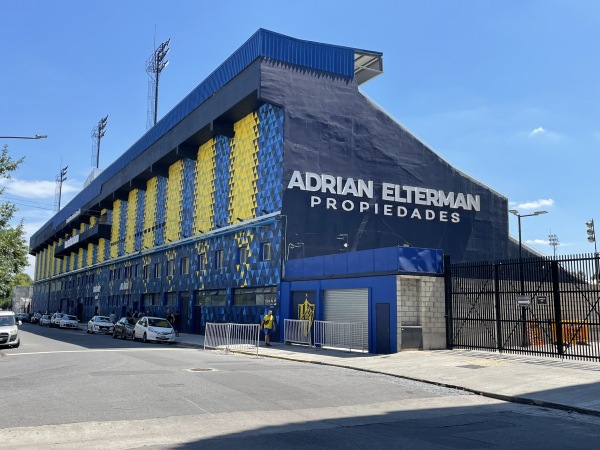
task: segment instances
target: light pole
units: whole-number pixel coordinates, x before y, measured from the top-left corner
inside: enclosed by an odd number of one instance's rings
[[[556,258],[556,248],[559,244],[559,242],[556,234],[550,234],[549,237],[549,245],[553,247],[553,257]]]
[[[535,216],[548,213],[545,211],[536,211],[530,214],[525,214],[523,215],[519,214],[518,210],[513,209],[508,212],[518,217],[518,229],[519,251],[519,267],[520,289],[520,294],[524,296],[524,277],[522,255],[522,241],[521,222],[521,218],[526,217]],[[527,306],[522,306],[521,309],[522,331],[522,346],[524,347],[528,346],[527,332],[526,325],[526,316]]]
[[[34,140],[43,139],[47,138],[47,135],[37,135],[36,133],[36,135],[32,137],[26,136],[0,136],[0,139],[30,139]]]

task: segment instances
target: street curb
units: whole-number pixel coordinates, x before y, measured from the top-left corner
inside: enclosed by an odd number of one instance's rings
[[[489,398],[500,400],[513,403],[523,404],[565,411],[571,413],[573,412],[585,415],[600,417],[600,411],[540,400],[537,400],[519,396],[509,396],[455,385],[402,375],[395,374],[379,371],[340,364],[329,363],[320,361],[311,361],[276,355],[258,354],[261,356],[276,359],[319,365],[342,368],[375,374],[391,376],[397,378],[429,384],[463,391]],[[233,351],[231,352],[255,357],[256,355],[241,351]]]

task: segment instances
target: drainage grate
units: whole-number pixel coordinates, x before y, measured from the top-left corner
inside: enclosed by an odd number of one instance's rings
[[[480,365],[468,364],[470,365],[466,365],[456,366],[460,368],[475,369],[485,368],[485,366]]]
[[[186,371],[191,372],[204,372],[215,371],[215,369],[211,368],[193,368],[189,369],[185,369]]]

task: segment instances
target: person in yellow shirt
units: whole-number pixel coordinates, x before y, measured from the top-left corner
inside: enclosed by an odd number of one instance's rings
[[[267,314],[263,318],[261,322],[261,329],[262,327],[264,332],[265,338],[265,347],[271,346],[270,341],[270,336],[276,330],[275,318],[273,315],[272,310],[269,310]]]

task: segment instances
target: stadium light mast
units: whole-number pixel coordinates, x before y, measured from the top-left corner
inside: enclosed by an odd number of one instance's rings
[[[169,61],[165,59],[170,50],[168,47],[170,43],[170,38],[157,47],[147,61],[146,66],[146,71],[150,77],[149,90],[149,111],[147,123],[147,127],[148,129],[157,123],[158,109],[159,78],[162,71],[166,68],[169,63]],[[153,115],[153,122],[151,122],[151,118]]]
[[[61,203],[62,187],[63,183],[67,180],[67,172],[68,166],[63,167],[65,168],[61,168],[59,173],[56,178],[57,187],[56,188],[57,207],[56,210],[60,212]]]
[[[106,134],[106,128],[108,117],[108,115],[98,121],[100,122],[92,129],[92,138],[95,142],[95,146],[92,153],[92,166],[94,163],[96,168],[99,168],[100,146],[101,141],[102,137]]]
[[[556,258],[556,247],[560,244],[556,234],[550,234],[549,237],[549,245],[553,247],[553,257]]]

